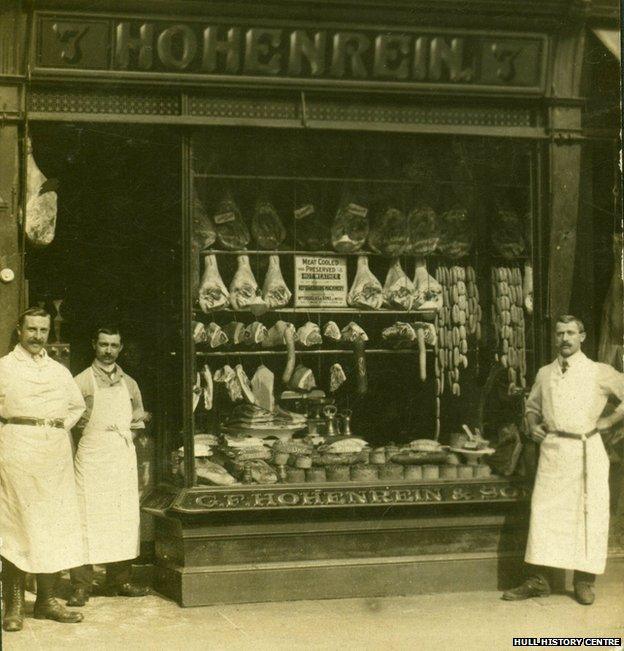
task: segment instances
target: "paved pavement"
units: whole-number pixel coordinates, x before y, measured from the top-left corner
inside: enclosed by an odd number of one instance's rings
[[[475,592],[372,599],[355,599],[231,605],[182,609],[172,602],[155,595],[133,599],[125,598],[93,597],[84,609],[85,621],[75,626],[27,618],[24,630],[20,633],[4,634],[3,642],[5,651],[70,649],[93,650],[157,650],[164,649],[257,650],[306,649],[339,650],[467,649],[487,650],[512,649],[512,637],[569,636],[624,637],[624,587],[620,582],[598,585],[596,604],[590,607],[579,606],[571,596],[562,594],[515,603],[503,602],[497,592]],[[27,593],[27,599],[31,608],[34,596]]]

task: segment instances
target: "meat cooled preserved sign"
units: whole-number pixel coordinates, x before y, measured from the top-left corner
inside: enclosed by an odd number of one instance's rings
[[[301,255],[295,257],[295,306],[300,307],[345,307],[348,288],[347,283],[347,264],[345,258],[332,256],[315,256]]]
[[[455,85],[466,87],[490,87],[506,90],[520,89],[537,92],[543,89],[547,42],[545,35],[527,34],[384,28],[367,29],[325,28],[308,24],[289,26],[270,24],[227,22],[222,18],[206,21],[195,19],[170,20],[79,15],[70,13],[52,14],[41,12],[36,15],[36,44],[33,73],[107,74],[114,77],[142,78],[156,76],[191,82],[218,78],[231,81],[297,83],[326,85],[331,84]]]

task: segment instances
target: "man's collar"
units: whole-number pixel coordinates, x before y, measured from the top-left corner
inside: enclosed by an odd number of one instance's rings
[[[35,362],[39,359],[45,359],[48,357],[46,349],[42,348],[40,352],[34,355],[28,351],[18,343],[14,349],[14,353],[17,358],[21,361],[35,361]]]
[[[567,362],[568,368],[572,368],[583,362],[586,358],[586,356],[580,349],[572,355],[568,357],[563,358],[560,354],[557,359],[560,369],[564,360]]]
[[[119,365],[115,363],[110,371],[106,370],[100,362],[96,359],[93,360],[92,366],[95,370],[109,377],[116,375],[118,378],[124,375],[123,371]]]

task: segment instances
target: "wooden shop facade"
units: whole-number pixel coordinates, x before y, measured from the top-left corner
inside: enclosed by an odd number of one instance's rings
[[[7,1],[0,10],[0,353],[8,351],[18,311],[37,302],[57,306],[54,352],[77,373],[89,362],[89,331],[100,321],[121,323],[128,343],[122,366],[139,381],[154,420],[155,480],[143,500],[143,511],[154,518],[155,588],[186,606],[226,602],[398,594],[502,587],[517,580],[526,535],[532,464],[530,447],[520,451],[523,399],[538,367],[550,360],[553,318],[572,311],[587,322],[589,356],[597,353],[601,312],[614,263],[611,239],[618,226],[619,35],[617,2],[479,0],[202,2],[191,0],[93,0],[86,11],[77,0]],[[31,162],[49,179],[38,191],[58,196],[55,240],[44,248],[26,236]],[[621,555],[621,518],[614,517],[613,562]],[[613,466],[614,488],[621,483],[621,466]]]

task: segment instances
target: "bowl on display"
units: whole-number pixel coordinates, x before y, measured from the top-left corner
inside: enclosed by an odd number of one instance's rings
[[[478,465],[481,459],[486,456],[494,454],[495,450],[492,448],[472,449],[466,448],[455,448],[451,447],[450,451],[463,457],[467,464],[472,465]]]

